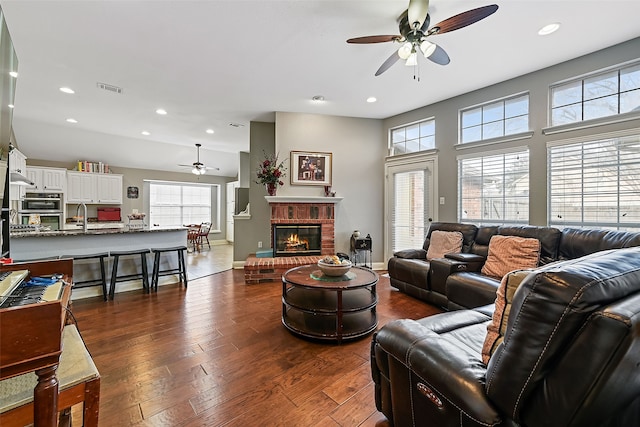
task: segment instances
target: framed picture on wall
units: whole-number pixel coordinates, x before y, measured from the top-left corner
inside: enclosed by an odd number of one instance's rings
[[[314,152],[291,151],[291,156],[290,161],[291,169],[290,180],[292,185],[311,185],[330,186],[332,178],[332,153]]]

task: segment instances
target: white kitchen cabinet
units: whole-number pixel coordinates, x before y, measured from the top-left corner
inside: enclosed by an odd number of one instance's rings
[[[122,186],[122,175],[112,174],[100,174],[81,172],[73,172],[69,171],[67,174],[67,203],[111,204],[121,204],[123,191]]]
[[[27,190],[31,192],[46,193],[64,193],[66,188],[66,173],[67,173],[66,169],[57,168],[35,167],[26,166],[26,175],[28,179],[34,182],[35,186],[28,186]]]
[[[18,173],[24,176],[26,172],[26,156],[17,149],[14,149],[9,152],[9,163],[8,168],[10,173],[13,172]],[[10,191],[9,197],[11,201],[15,200],[19,200],[24,198],[25,192],[25,186],[21,185],[13,184],[12,185],[10,181]]]
[[[9,172],[16,172],[25,175],[26,171],[26,156],[17,149],[12,149],[9,154]]]
[[[97,203],[106,204],[122,204],[123,198],[123,184],[122,175],[110,174],[97,174]]]

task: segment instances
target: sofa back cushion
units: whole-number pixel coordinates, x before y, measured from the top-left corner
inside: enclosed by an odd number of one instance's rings
[[[437,222],[432,222],[427,233],[423,246],[424,251],[428,251],[430,241],[431,233],[435,231],[457,231],[462,233],[463,241],[462,252],[468,252],[475,237],[478,228],[472,224]]]
[[[448,231],[434,230],[430,236],[430,244],[426,256],[427,261],[437,258],[443,258],[447,254],[451,254],[460,253],[463,245],[463,236],[461,232],[457,231]]]
[[[498,228],[498,235],[517,236],[528,238],[534,238],[540,241],[541,246],[540,259],[540,265],[544,265],[557,260],[558,256],[558,249],[562,233],[559,229],[551,227],[533,226],[502,226]]]
[[[596,417],[598,411],[608,412],[628,403],[640,394],[640,373],[637,367],[640,362],[638,333],[640,320],[640,247],[600,252],[581,258],[540,267],[524,278],[514,297],[503,341],[490,358],[486,374],[487,395],[495,405],[518,422],[529,425],[540,425],[522,417],[536,417],[535,413],[555,415],[545,425],[574,425],[572,419],[563,419],[558,416],[573,417],[582,410],[590,410],[589,415]],[[538,411],[529,410],[534,405]]]
[[[488,255],[486,261],[481,270],[482,274],[500,279],[512,270],[532,268],[538,266],[540,255],[540,244],[539,240],[532,238],[526,238],[515,236],[508,236],[494,235],[490,241]]]
[[[582,229],[566,228],[562,230],[559,248],[558,259],[563,260],[578,258],[596,252],[605,250],[640,246],[640,233],[636,233],[620,231],[595,229]]]
[[[471,253],[482,256],[486,258],[488,254],[488,249],[491,237],[497,234],[499,226],[482,226],[479,227],[474,241],[470,250]]]

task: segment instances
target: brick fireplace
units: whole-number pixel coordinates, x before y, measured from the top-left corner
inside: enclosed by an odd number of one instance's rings
[[[245,261],[244,270],[246,284],[274,281],[279,281],[286,270],[297,266],[315,263],[323,256],[335,254],[335,204],[343,198],[311,197],[289,197],[265,196],[270,206],[271,241],[273,242],[273,225],[320,225],[321,232],[320,243],[320,255],[305,255],[283,256],[264,258],[258,258],[252,255]]]

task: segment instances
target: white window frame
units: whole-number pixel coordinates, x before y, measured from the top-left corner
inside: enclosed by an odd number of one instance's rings
[[[509,149],[499,150],[466,155],[457,156],[458,168],[458,201],[457,216],[459,222],[465,222],[474,223],[480,225],[520,225],[529,223],[530,207],[530,184],[527,180],[527,185],[526,207],[518,211],[521,218],[507,218],[506,214],[509,201],[514,200],[523,199],[512,195],[507,195],[503,190],[502,203],[502,220],[497,220],[488,218],[481,214],[479,218],[469,217],[464,213],[465,207],[464,201],[466,197],[463,186],[463,175],[464,171],[463,162],[470,160],[481,160],[485,158],[502,156],[504,163],[506,155],[523,154],[527,154],[527,169],[526,176],[530,178],[530,150],[526,145]],[[484,172],[480,176],[482,184],[480,191],[480,210],[489,199],[485,195],[486,191],[484,187]],[[510,171],[503,168],[503,176]]]
[[[626,186],[624,180],[640,179],[640,174],[628,173],[619,171],[622,165],[640,165],[640,152],[633,158],[624,158],[622,164],[620,160],[621,152],[628,151],[624,149],[630,146],[640,150],[640,133],[637,129],[594,135],[547,143],[547,187],[547,221],[549,225],[559,228],[569,227],[580,228],[602,228],[625,231],[640,231],[640,214],[636,221],[621,222],[620,219],[627,217],[627,211],[621,207],[621,194],[629,199],[637,200],[640,205],[640,188],[635,191],[625,191]],[[618,162],[607,169],[604,165],[586,165],[589,169],[599,171],[607,171],[616,170],[615,181],[616,192],[594,191],[584,192],[584,184],[575,190],[583,190],[574,194],[573,201],[580,199],[581,220],[571,220],[562,208],[562,203],[566,203],[567,191],[558,192],[559,207],[555,207],[553,181],[552,175],[554,166],[553,150],[558,147],[595,148],[597,144],[606,145],[616,149]],[[592,216],[594,211],[585,213],[585,207],[596,205],[598,209],[602,209],[607,204],[615,203],[615,206],[609,206],[616,210],[616,221],[594,220],[585,220],[585,216]],[[583,184],[585,167],[582,163],[578,165],[573,165],[572,169],[579,172]],[[608,198],[598,197],[608,194]],[[599,175],[597,182],[602,182]]]
[[[550,85],[548,99],[548,119],[547,117],[548,128],[543,129],[543,133],[548,135],[569,130],[579,129],[591,127],[609,123],[614,123],[632,120],[640,117],[640,111],[633,111],[620,113],[620,94],[630,92],[628,91],[620,92],[620,71],[640,65],[640,60],[634,60],[582,75],[573,77]],[[617,103],[618,109],[617,114],[607,115],[584,120],[584,103],[591,100],[584,100],[584,81],[608,74],[613,72],[617,72],[618,80],[618,87],[616,93],[606,96],[617,96]],[[553,112],[554,108],[553,101],[553,90],[564,86],[568,86],[580,82],[582,88],[580,101],[573,104],[580,104],[581,108],[581,120],[577,120],[573,122],[558,124],[553,124]]]
[[[516,138],[520,135],[526,136],[530,136],[530,129],[531,125],[530,120],[530,93],[527,91],[492,100],[460,109],[458,115],[458,138],[459,144],[464,145],[473,144],[491,141],[501,141],[507,139],[512,139]],[[505,117],[505,104],[509,101],[515,100],[519,98],[526,98],[527,104],[527,110],[526,114],[522,114],[510,117]],[[502,104],[502,118],[497,120],[485,120],[484,115],[484,109],[495,104]],[[517,118],[525,118],[527,123],[526,130],[520,130],[516,132],[507,133],[507,129],[506,124],[508,119],[514,119]],[[479,124],[471,126],[464,126],[464,117],[465,113],[480,109],[481,118]],[[502,135],[491,137],[484,137],[483,127],[492,123],[497,124],[501,124],[502,130]],[[473,127],[480,127],[481,138],[467,141],[464,140],[464,130]]]
[[[208,206],[210,212],[208,220],[212,223],[211,232],[221,232],[220,227],[221,209],[220,205],[221,197],[221,186],[218,184],[208,184],[188,182],[153,180],[144,180],[145,192],[145,209],[150,212],[149,219],[151,225],[153,220],[151,215],[152,209],[151,193],[150,188],[152,184],[165,185],[172,185],[182,187],[206,187],[210,188],[211,194],[210,203]],[[177,203],[172,206],[178,206],[182,207],[183,203]]]
[[[389,129],[388,134],[388,148],[390,156],[409,155],[419,153],[427,153],[436,150],[436,125],[434,116],[424,119],[394,127]],[[431,147],[414,151],[406,151],[406,144],[407,140],[405,137],[405,151],[401,153],[396,153],[395,146],[393,139],[393,132],[405,129],[404,130],[417,125],[418,127],[418,131],[419,133],[417,138],[413,138],[407,141],[417,141],[421,147],[423,139],[432,138],[433,142],[433,146]],[[429,123],[432,122],[433,130],[434,128],[433,134],[427,134],[423,135],[420,133],[422,128],[420,125]]]

